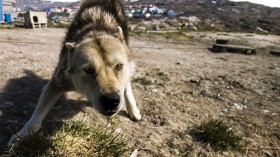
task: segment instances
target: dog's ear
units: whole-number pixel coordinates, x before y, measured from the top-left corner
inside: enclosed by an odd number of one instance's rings
[[[76,43],[72,42],[66,42],[65,45],[69,50],[72,49],[74,49],[76,47]]]
[[[114,35],[113,33],[114,36],[122,41],[124,40],[123,32],[121,27],[120,26],[116,26],[118,27],[114,30]]]
[[[72,60],[75,54],[74,53],[75,50],[74,50],[76,47],[76,43],[72,42],[67,42],[66,41],[65,46],[68,50],[67,57],[67,72],[70,74],[74,73],[75,66],[74,65],[72,62],[74,61]]]

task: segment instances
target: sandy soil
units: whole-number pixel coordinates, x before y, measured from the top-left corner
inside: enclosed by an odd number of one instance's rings
[[[123,111],[111,120],[104,117],[91,108],[84,98],[75,93],[68,93],[60,99],[52,109],[44,121],[42,129],[46,131],[54,127],[59,127],[61,121],[70,119],[81,120],[92,125],[101,126],[113,125],[120,130],[128,140],[129,145],[139,149],[139,156],[218,156],[208,145],[195,141],[187,132],[190,127],[212,117],[225,119],[231,125],[243,136],[246,145],[244,153],[230,151],[219,153],[223,156],[280,156],[280,57],[269,55],[269,49],[280,48],[280,36],[233,33],[201,33],[194,32],[186,34],[186,37],[168,38],[157,35],[135,35],[131,37],[130,44],[134,52],[134,57],[138,68],[133,79],[144,77],[153,82],[149,85],[143,85],[137,81],[132,84],[143,119],[139,122],[132,122]],[[65,30],[61,29],[19,29],[17,30],[0,30],[0,65],[1,69],[0,82],[0,153],[6,149],[6,145],[11,135],[19,130],[29,118],[33,111],[41,91],[43,87],[51,76],[58,59],[61,43]],[[225,53],[212,53],[208,50],[217,38],[230,39],[232,43],[250,46],[258,49],[258,55],[248,55]],[[240,107],[236,108],[234,104]]]

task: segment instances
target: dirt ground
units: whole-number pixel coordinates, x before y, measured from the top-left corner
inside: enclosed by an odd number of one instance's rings
[[[280,36],[239,33],[223,33],[191,32],[185,34],[185,37],[170,37],[148,34],[133,35],[129,41],[134,53],[134,57],[137,67],[133,80],[144,77],[152,83],[145,86],[138,81],[133,81],[133,88],[143,119],[139,122],[132,122],[123,111],[111,120],[106,118],[95,111],[84,98],[75,93],[68,93],[60,99],[52,109],[44,121],[42,130],[47,130],[54,127],[59,127],[61,121],[70,119],[81,120],[92,125],[104,127],[108,125],[113,125],[127,137],[129,145],[139,149],[139,156],[228,156],[280,156],[280,57],[270,55],[269,50],[274,49],[280,49]],[[7,149],[6,144],[12,134],[17,132],[31,116],[43,87],[51,76],[57,62],[62,40],[65,34],[65,29],[16,29],[14,30],[0,30],[0,65],[1,69],[0,82],[0,153]],[[198,142],[188,134],[188,128],[212,117],[223,119],[237,130],[244,138],[245,148],[243,153],[231,151],[216,153],[208,145]],[[234,44],[240,44],[258,49],[257,55],[249,55],[226,53],[212,53],[208,50],[217,38],[228,39]]]

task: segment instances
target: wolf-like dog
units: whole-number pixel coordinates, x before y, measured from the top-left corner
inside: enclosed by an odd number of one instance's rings
[[[130,118],[137,121],[141,119],[141,115],[132,92],[130,79],[134,70],[134,63],[131,58],[131,53],[128,44],[128,34],[126,18],[122,3],[117,0],[84,0],[81,5],[79,10],[69,28],[63,43],[58,64],[51,79],[45,87],[40,97],[35,110],[30,119],[19,132],[12,136],[8,144],[10,145],[16,138],[27,136],[30,131],[35,132],[40,128],[43,119],[60,96],[67,91],[77,91],[86,97],[96,110],[102,114],[108,116],[112,116],[116,114],[126,105],[126,110]]]

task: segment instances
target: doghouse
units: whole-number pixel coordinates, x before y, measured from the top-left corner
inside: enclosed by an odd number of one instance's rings
[[[47,28],[47,14],[46,12],[34,11],[30,11],[26,12],[22,12],[18,14],[17,19],[16,26],[30,28]]]

